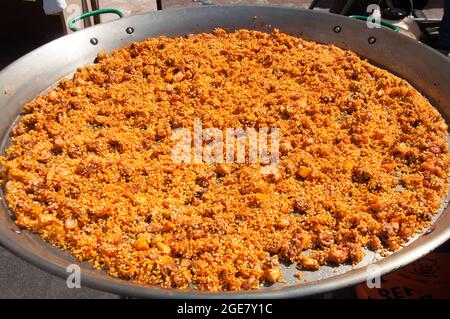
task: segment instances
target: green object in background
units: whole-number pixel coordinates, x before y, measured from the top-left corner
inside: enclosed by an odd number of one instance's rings
[[[380,19],[379,21],[381,25],[382,25],[391,29],[396,32],[398,32],[399,28],[397,26],[390,23],[386,21]],[[357,15],[351,15],[350,18],[359,19],[357,20],[367,21],[369,17]]]
[[[119,9],[111,8],[104,8],[106,9],[101,9],[87,12],[81,15],[71,19],[68,22],[68,26],[71,30],[75,32],[80,30],[73,24],[87,17],[98,15],[100,14],[111,13],[117,14],[121,19],[124,15]]]

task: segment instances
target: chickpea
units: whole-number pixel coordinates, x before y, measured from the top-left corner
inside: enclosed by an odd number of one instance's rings
[[[179,82],[183,80],[185,76],[183,72],[179,71],[181,72],[177,72],[173,77],[173,81],[175,82]]]
[[[371,197],[370,197],[368,202],[369,204],[370,209],[375,212],[378,212],[384,209],[385,205],[385,203],[377,196],[373,196]]]
[[[37,218],[43,213],[43,209],[39,206],[38,205],[34,205],[31,210],[31,212],[30,212],[32,217]]]
[[[311,174],[312,170],[309,168],[305,166],[301,166],[296,172],[296,176],[301,178],[305,179]]]
[[[332,232],[328,231],[321,231],[319,234],[318,239],[318,241],[322,247],[327,247],[331,246],[334,242],[334,237]]]
[[[64,238],[66,233],[63,226],[58,223],[56,223],[51,226],[51,232],[54,237],[59,238]]]
[[[277,222],[276,227],[281,229],[289,227],[291,223],[290,222],[287,218],[283,218],[281,219]]]
[[[327,158],[330,157],[331,153],[330,149],[326,147],[321,147],[319,148],[318,148],[317,152],[319,156]]]
[[[301,268],[308,270],[318,270],[320,267],[320,265],[318,261],[317,260],[310,257],[303,256],[301,259],[301,262],[299,266],[301,266]]]
[[[386,163],[382,164],[382,166],[386,171],[386,172],[390,173],[393,172],[396,166],[397,165],[393,162],[391,163]]]
[[[381,140],[381,141],[383,145],[387,146],[391,146],[394,142],[394,139],[392,137],[386,136]]]
[[[227,164],[224,164],[217,166],[215,170],[216,174],[218,174],[220,176],[225,176],[231,173],[231,166]]]
[[[387,236],[392,236],[396,235],[399,229],[399,224],[396,222],[393,222],[389,223],[384,223],[383,228],[383,233]]]
[[[254,194],[250,202],[249,201],[249,206],[256,207],[261,207],[264,202],[267,201],[268,197],[269,197],[268,194],[264,194],[258,193],[256,194]]]
[[[173,222],[169,221],[168,221],[164,224],[163,228],[163,231],[170,231],[176,228],[176,226]]]
[[[375,251],[381,248],[382,247],[381,240],[376,236],[374,235],[370,237],[368,244],[369,248],[373,251]]]
[[[377,140],[381,140],[385,137],[386,133],[386,131],[382,129],[377,129],[374,133],[373,138]]]
[[[350,139],[354,144],[359,145],[368,143],[368,139],[364,136],[360,134],[353,134]]]
[[[421,164],[421,168],[424,170],[429,172],[433,174],[436,174],[437,170],[437,168],[433,163],[427,162],[425,162]]]
[[[315,141],[316,140],[312,137],[307,138],[304,142],[304,145],[307,146],[312,145]]]
[[[40,227],[42,227],[50,224],[55,221],[55,217],[53,215],[44,213],[42,214],[40,214],[38,218],[38,223]]]
[[[282,105],[281,107],[280,105],[279,111],[284,117],[289,118],[296,114],[296,109],[292,106],[288,105]]]
[[[399,232],[400,237],[407,239],[408,238],[413,234],[413,229],[409,227],[401,227],[400,231]]]
[[[352,160],[348,160],[343,163],[343,167],[344,171],[348,172],[352,171],[352,170],[356,165],[356,163]]]
[[[285,155],[289,153],[293,149],[292,144],[290,141],[285,141],[280,144],[280,151],[282,155]]]
[[[297,103],[297,107],[301,109],[305,109],[308,105],[307,100],[306,98],[302,98],[298,100]]]
[[[341,264],[347,261],[349,257],[349,249],[341,246],[333,246],[328,253],[326,257],[326,261],[336,264]]]
[[[442,203],[442,202],[441,198],[438,195],[434,194],[436,195],[432,196],[429,202],[430,206],[434,209],[437,209],[441,207]]]
[[[49,101],[54,102],[56,102],[59,97],[58,93],[54,90],[53,90],[48,93],[48,97]]]
[[[71,219],[67,219],[65,223],[65,227],[70,230],[76,228],[78,223],[77,220]]]
[[[237,211],[237,215],[242,218],[248,217],[252,215],[252,210],[250,208],[246,207],[244,207]]]
[[[161,204],[163,207],[167,209],[170,208],[171,205],[169,201],[167,200],[163,200]]]
[[[394,153],[398,154],[403,157],[403,155],[404,157],[409,150],[409,148],[406,144],[402,143],[399,143],[394,149]]]
[[[273,183],[277,183],[281,181],[282,179],[282,175],[278,172],[271,174],[268,176],[269,181]]]
[[[443,132],[446,132],[448,129],[448,127],[446,123],[444,122],[439,122],[441,123],[437,124],[437,129]]]
[[[360,247],[356,248],[354,248],[350,250],[349,258],[352,263],[352,264],[356,264],[361,261],[364,257],[364,254]]]
[[[165,128],[159,127],[156,131],[156,132],[155,136],[157,140],[160,140],[166,137],[167,135],[168,137],[168,133],[166,129]]]
[[[268,199],[268,194],[264,193],[258,193],[254,195],[254,198],[258,201],[264,201]]]
[[[163,230],[163,226],[159,225],[161,224],[154,223],[150,223],[147,227],[147,231],[150,233],[157,233]]]
[[[100,61],[107,58],[108,57],[108,53],[104,50],[103,50],[101,51],[97,54],[97,55],[98,60]]]
[[[142,235],[141,235],[135,240],[134,244],[134,248],[138,250],[147,250],[149,249],[149,245],[148,241],[146,237]]]
[[[167,245],[161,242],[158,242],[156,245],[159,250],[164,254],[167,255],[171,254],[171,250],[170,246]]]
[[[311,205],[308,202],[301,198],[297,198],[299,199],[294,200],[293,204],[293,208],[294,212],[300,214],[304,214],[311,209]]]

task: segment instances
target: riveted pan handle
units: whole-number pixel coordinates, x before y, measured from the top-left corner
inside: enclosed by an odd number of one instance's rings
[[[73,24],[87,17],[93,16],[106,13],[112,13],[117,14],[121,19],[124,15],[119,9],[111,8],[104,8],[106,9],[101,9],[87,12],[69,20],[68,22],[68,26],[71,30],[75,32],[80,30]]]
[[[399,28],[397,26],[390,23],[386,21],[380,19],[379,21],[381,25],[382,25],[393,30],[393,31],[398,32],[399,30]],[[356,19],[364,21],[367,21],[369,17],[357,15],[353,15],[349,17],[355,19]]]

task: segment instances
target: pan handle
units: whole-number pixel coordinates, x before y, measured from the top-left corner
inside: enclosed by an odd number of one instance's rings
[[[380,24],[391,29],[396,32],[400,31],[399,30],[399,28],[397,26],[390,23],[386,21],[380,19]],[[357,15],[351,15],[350,18],[359,19],[357,20],[367,21],[369,17]]]
[[[124,15],[119,9],[111,8],[104,8],[106,9],[101,9],[87,12],[69,20],[68,22],[68,26],[71,30],[75,32],[80,30],[73,24],[87,17],[93,16],[106,13],[112,13],[117,14],[121,19]]]

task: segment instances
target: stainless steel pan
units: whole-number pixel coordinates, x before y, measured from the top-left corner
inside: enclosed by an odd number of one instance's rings
[[[23,105],[64,77],[70,74],[78,67],[92,63],[98,51],[105,49],[109,51],[120,48],[131,42],[160,35],[171,36],[210,31],[217,26],[231,30],[241,28],[269,31],[275,27],[284,32],[317,42],[334,44],[345,49],[350,49],[377,65],[394,73],[407,80],[429,98],[447,120],[450,115],[450,61],[444,56],[422,44],[387,29],[369,29],[364,22],[356,21],[346,17],[292,8],[257,6],[206,6],[192,9],[167,10],[130,17],[93,27],[64,37],[47,44],[16,61],[0,73],[0,135],[3,139],[0,151],[4,151],[9,142],[9,131],[16,121]],[[218,298],[295,297],[316,294],[365,281],[368,276],[367,264],[377,264],[376,270],[384,274],[407,264],[424,255],[450,238],[450,209],[446,208],[430,229],[413,240],[405,247],[385,258],[370,253],[357,267],[343,266],[334,268],[322,267],[319,271],[303,274],[307,282],[299,283],[293,279],[293,267],[287,267],[287,283],[245,292],[207,293],[191,290],[184,291],[139,285],[133,282],[109,277],[104,272],[92,269],[89,264],[82,264],[82,284],[126,296],[141,297],[170,297],[193,298],[205,297]],[[14,224],[12,215],[3,199],[0,203],[0,243],[13,252],[31,263],[61,277],[67,277],[66,267],[75,261],[68,253],[52,247],[28,231],[22,231]]]

